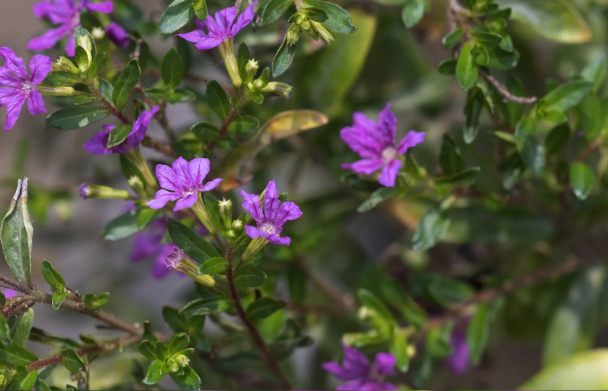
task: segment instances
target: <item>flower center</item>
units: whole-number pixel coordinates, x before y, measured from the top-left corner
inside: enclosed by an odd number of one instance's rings
[[[397,149],[393,146],[389,146],[382,151],[381,155],[383,162],[387,162],[391,161],[395,159],[397,155]]]
[[[259,227],[260,231],[261,231],[267,234],[275,234],[276,232],[276,228],[273,224],[269,223],[264,223]]]
[[[189,190],[182,192],[182,195],[185,196],[189,196],[194,194],[196,192],[193,190]]]
[[[21,87],[21,94],[25,96],[29,96],[31,92],[32,88],[31,82],[29,81],[24,81]]]

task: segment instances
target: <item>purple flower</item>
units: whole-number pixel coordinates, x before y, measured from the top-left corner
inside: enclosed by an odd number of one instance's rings
[[[75,52],[75,44],[72,36],[76,27],[81,26],[80,17],[81,12],[86,9],[90,12],[99,12],[107,14],[113,12],[113,1],[105,1],[98,3],[91,3],[91,0],[80,0],[79,5],[76,5],[76,0],[49,0],[38,3],[33,6],[33,12],[37,18],[47,18],[50,22],[60,26],[49,30],[41,36],[31,39],[26,47],[31,50],[38,51],[52,48],[62,37],[68,35],[68,42],[66,47],[66,51],[69,56],[74,56]]]
[[[452,354],[444,359],[454,373],[459,374],[463,374],[468,370],[470,358],[468,345],[466,339],[466,326],[469,322],[467,321],[464,328],[456,326],[453,331],[451,337]]]
[[[302,213],[299,207],[293,202],[281,202],[278,197],[275,181],[270,181],[267,186],[264,199],[264,207],[263,211],[260,202],[259,195],[253,195],[241,190],[241,194],[244,198],[243,208],[248,212],[257,223],[257,228],[252,226],[246,225],[245,227],[247,235],[253,239],[260,237],[264,238],[272,243],[285,245],[289,246],[291,241],[290,237],[281,237],[279,236],[283,229],[283,224],[288,220],[294,220],[300,217]]]
[[[323,369],[333,374],[336,378],[344,383],[338,386],[335,390],[397,390],[398,388],[393,384],[385,382],[383,377],[395,374],[393,369],[396,363],[396,359],[392,354],[386,353],[380,353],[375,356],[374,364],[370,364],[368,358],[361,352],[351,347],[343,346],[344,356],[341,366],[338,362],[329,362],[322,365]]]
[[[253,21],[254,15],[254,4],[257,4],[257,0],[250,4],[236,19],[237,11],[236,7],[229,7],[216,13],[215,19],[209,16],[203,21],[195,18],[195,22],[198,29],[189,33],[176,35],[190,42],[194,42],[199,50],[207,50],[219,46],[224,40],[233,38],[240,30]]]
[[[106,28],[106,33],[109,39],[116,45],[123,48],[128,49],[130,40],[129,36],[126,30],[119,25],[115,22],[111,22]]]
[[[156,259],[152,271],[154,278],[159,279],[166,277],[170,270],[166,266],[164,262],[167,256],[174,251],[175,245],[171,243],[162,243],[162,239],[164,235],[166,224],[166,218],[161,218],[152,223],[148,228],[133,235],[133,239],[134,247],[131,256],[131,261],[136,262],[152,258]]]
[[[110,132],[117,126],[111,125],[104,125],[103,127],[107,131],[98,132],[84,145],[84,149],[94,154],[99,155],[121,153],[125,153],[129,150],[136,149],[144,139],[149,125],[153,116],[159,111],[159,106],[154,106],[151,111],[142,111],[133,126],[132,130],[124,142],[114,147],[108,149],[106,146],[109,138]]]
[[[20,295],[18,294],[20,293],[16,291],[11,289],[3,289],[2,292],[7,299],[13,297]]]
[[[215,179],[203,185],[202,183],[210,170],[210,163],[209,159],[201,158],[196,158],[189,162],[180,156],[173,164],[171,168],[165,165],[160,164],[156,166],[156,175],[162,189],[157,192],[155,198],[147,203],[148,206],[153,209],[161,209],[170,201],[174,201],[178,200],[175,206],[174,211],[192,207],[196,202],[198,198],[198,193],[212,190],[218,186],[222,179]]]
[[[399,155],[404,155],[408,149],[422,143],[425,136],[424,132],[409,131],[397,146],[395,142],[396,120],[395,114],[390,112],[390,103],[379,113],[378,124],[362,113],[353,113],[353,126],[341,129],[341,138],[353,151],[358,153],[362,159],[352,164],[342,164],[342,169],[350,169],[358,173],[369,175],[383,168],[379,178],[380,184],[389,187],[394,187],[398,173],[402,164]]]
[[[41,55],[34,56],[30,62],[29,66],[31,75],[28,75],[23,59],[16,56],[14,52],[8,47],[2,47],[0,50],[0,55],[5,62],[4,67],[0,67],[0,107],[7,106],[7,118],[5,126],[5,131],[11,129],[14,125],[19,117],[22,106],[27,100],[29,112],[33,115],[43,114],[47,112],[40,92],[34,87],[42,82],[46,77],[50,71],[52,66],[52,61],[49,57]]]

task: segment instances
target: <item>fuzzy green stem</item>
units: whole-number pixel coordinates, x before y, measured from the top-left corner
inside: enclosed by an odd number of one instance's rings
[[[235,55],[233,42],[232,38],[224,40],[219,47],[221,55],[224,61],[225,65],[234,87],[237,88],[241,88],[242,82],[237,60]]]

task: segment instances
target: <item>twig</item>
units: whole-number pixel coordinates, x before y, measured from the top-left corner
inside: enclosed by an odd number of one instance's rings
[[[153,149],[163,154],[168,157],[173,158],[177,158],[177,155],[170,144],[164,141],[151,137],[147,136],[143,141],[141,145],[148,148]]]
[[[226,271],[226,277],[230,290],[231,297],[234,303],[236,311],[238,316],[245,325],[254,342],[260,350],[267,364],[276,375],[281,383],[281,389],[286,390],[291,390],[292,386],[284,373],[280,367],[278,362],[269,350],[265,342],[256,327],[250,322],[242,305],[234,282],[234,278],[232,261],[233,255],[230,246],[225,253],[225,258],[228,264],[228,268]]]
[[[107,343],[105,343],[99,346],[90,346],[75,350],[79,356],[83,356],[89,354],[101,353],[119,348],[136,343],[140,340],[139,336],[132,336],[125,339],[120,339]],[[30,363],[27,367],[30,371],[47,367],[53,365],[61,363],[63,359],[62,355],[56,355],[51,357]]]
[[[506,86],[505,86],[493,77],[487,73],[482,72],[483,77],[491,83],[498,91],[502,96],[508,100],[518,103],[523,104],[528,104],[536,102],[538,100],[536,96],[526,97],[519,97],[514,95],[509,92]]]
[[[213,151],[216,145],[225,134],[227,132],[228,128],[236,116],[237,112],[234,108],[232,108],[229,114],[224,120],[219,131],[217,140],[214,140],[209,146],[209,150]]]
[[[119,120],[125,124],[130,124],[132,123],[112,102],[108,101],[106,97],[96,88],[93,86],[89,86],[92,90],[95,95],[100,98],[102,104],[107,108],[111,115],[113,115],[119,119]]]

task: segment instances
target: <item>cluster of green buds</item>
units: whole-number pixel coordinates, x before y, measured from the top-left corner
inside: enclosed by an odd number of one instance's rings
[[[247,63],[245,69],[245,96],[258,104],[262,103],[264,99],[264,93],[273,93],[287,99],[293,90],[293,87],[286,83],[280,82],[269,82],[270,72],[269,68],[267,66],[256,80],[256,76],[259,68],[258,62],[251,58]]]
[[[327,20],[327,14],[323,11],[314,7],[303,7],[298,10],[298,12],[291,16],[289,20],[292,24],[287,33],[286,38],[287,45],[293,46],[298,42],[301,32],[305,32],[312,38],[315,40],[321,40],[328,45],[334,41],[335,37],[322,23]]]
[[[186,384],[200,384],[200,379],[196,373],[190,367],[190,360],[195,350],[187,347],[190,341],[188,335],[181,333],[173,336],[165,343],[156,339],[153,335],[141,342],[138,347],[139,352],[146,357],[153,360],[147,371],[146,377],[143,382],[149,385],[155,384],[168,374]]]

